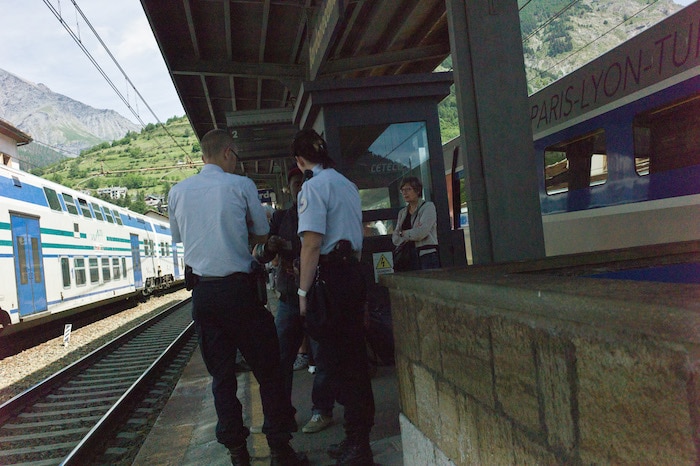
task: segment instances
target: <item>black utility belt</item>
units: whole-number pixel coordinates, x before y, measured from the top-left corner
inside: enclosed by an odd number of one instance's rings
[[[235,272],[235,273],[222,277],[205,277],[199,276],[199,282],[208,282],[223,281],[230,280],[236,278],[243,278],[248,279],[250,278],[250,274],[242,272]]]
[[[433,252],[437,252],[437,246],[435,245],[424,245],[426,246],[417,247],[416,250],[420,252],[427,251]]]
[[[350,254],[346,255],[340,255],[334,252],[326,255],[319,255],[319,264],[346,264],[351,265],[359,263],[355,254],[355,253]]]

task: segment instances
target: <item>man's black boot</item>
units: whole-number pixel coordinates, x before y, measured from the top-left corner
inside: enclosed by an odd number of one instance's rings
[[[270,447],[271,461],[269,466],[305,466],[309,465],[309,461],[305,453],[299,452],[295,452],[289,444],[285,444],[281,446]]]
[[[250,466],[250,457],[245,444],[241,445],[241,446],[233,448],[229,448],[229,452],[231,460],[233,466]]]
[[[352,441],[347,443],[347,446],[344,450],[343,454],[337,460],[336,466],[374,466],[373,455],[368,439],[363,441]]]

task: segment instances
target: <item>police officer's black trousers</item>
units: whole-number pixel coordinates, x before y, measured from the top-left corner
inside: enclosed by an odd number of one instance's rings
[[[201,351],[206,366],[213,379],[212,389],[218,420],[216,431],[217,440],[229,448],[239,446],[244,443],[250,432],[243,424],[242,407],[236,395],[237,385],[235,366],[238,348],[252,369],[260,387],[260,394],[265,418],[263,430],[271,447],[285,444],[291,439],[290,428],[294,422],[293,408],[285,393],[280,363],[278,340],[272,316],[257,299],[249,278],[243,274],[223,280],[200,282],[193,291],[193,318],[195,322]]]
[[[318,342],[318,357],[326,362],[327,375],[336,400],[344,407],[344,425],[347,438],[362,441],[368,440],[370,431],[374,423],[375,408],[369,372],[364,324],[364,307],[366,296],[365,280],[359,264],[341,263],[322,263],[320,267],[320,276],[326,283],[330,291],[332,303],[340,315],[340,320],[335,333],[327,338],[321,338]]]

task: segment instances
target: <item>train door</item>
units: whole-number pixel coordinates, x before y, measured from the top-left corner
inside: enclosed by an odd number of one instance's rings
[[[19,315],[22,317],[47,310],[46,286],[44,280],[43,260],[41,248],[40,228],[38,219],[15,214],[11,214],[11,224],[15,261],[15,272],[18,296]]]
[[[133,266],[134,280],[134,284],[137,289],[142,288],[143,286],[142,270],[141,267],[139,241],[139,236],[135,234],[131,234],[131,246]]]

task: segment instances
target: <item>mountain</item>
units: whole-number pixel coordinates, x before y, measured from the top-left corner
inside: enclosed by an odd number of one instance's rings
[[[20,147],[20,154],[27,162],[28,167],[46,165],[67,156],[72,157],[78,156],[80,151],[101,143],[121,138],[129,131],[139,131],[140,127],[113,110],[97,109],[52,91],[47,86],[30,82],[0,68],[0,117],[31,136],[35,142],[27,146]]]
[[[557,79],[573,71],[680,10],[682,6],[670,0],[618,0],[612,1],[590,0],[536,0],[525,4],[520,10],[521,28],[529,94],[533,93]]]

